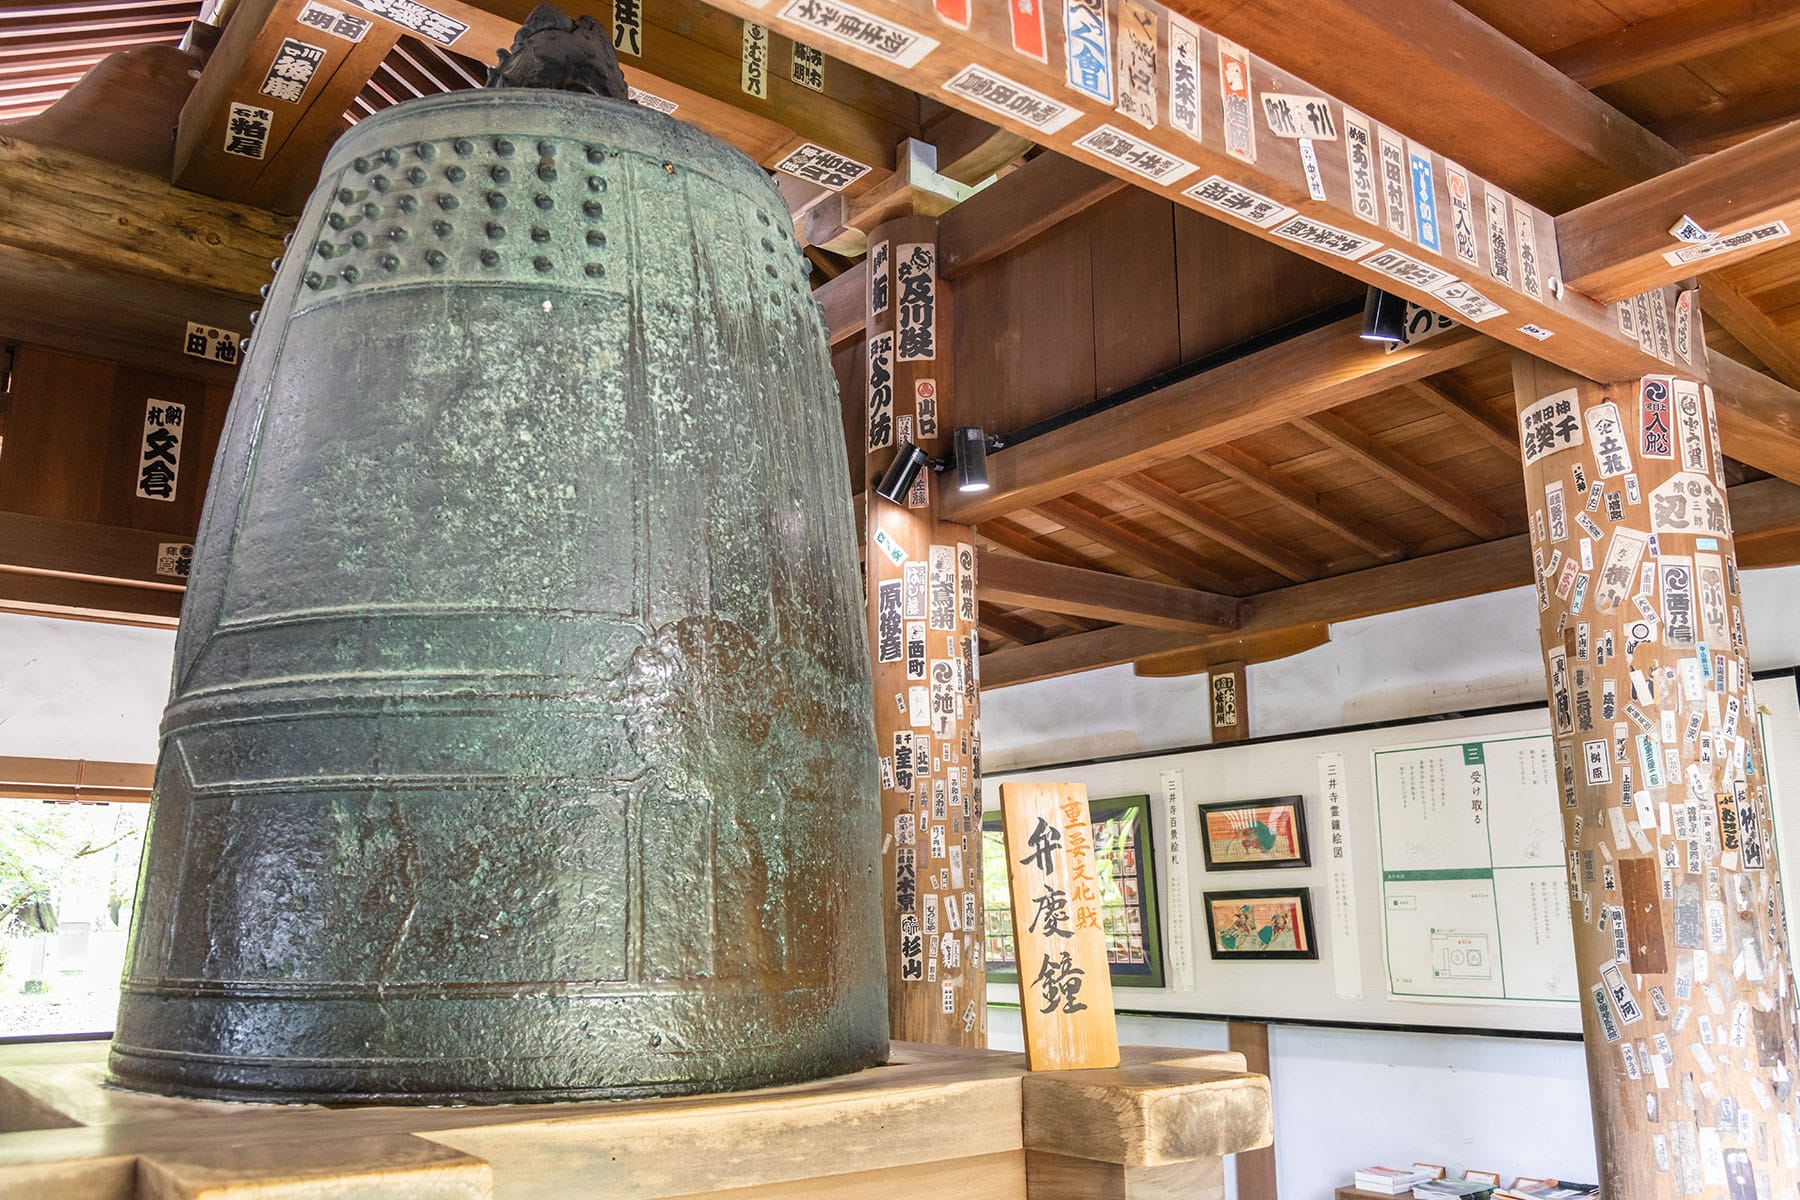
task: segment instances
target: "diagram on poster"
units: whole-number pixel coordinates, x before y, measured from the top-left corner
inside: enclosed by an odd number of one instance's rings
[[[1545,735],[1519,735],[1472,741],[1376,750],[1373,757],[1389,993],[1396,998],[1493,1002],[1578,1001],[1552,738]]]

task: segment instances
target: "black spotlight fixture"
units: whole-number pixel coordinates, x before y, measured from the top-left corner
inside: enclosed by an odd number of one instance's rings
[[[976,492],[988,490],[989,482],[987,467],[987,440],[983,427],[963,426],[955,429],[953,438],[954,464],[958,490],[962,492]]]
[[[1393,344],[1405,342],[1406,302],[1403,298],[1371,286],[1366,295],[1361,334],[1363,339]]]
[[[921,470],[931,462],[930,458],[913,443],[902,441],[894,458],[877,483],[875,489],[877,495],[893,504],[903,504],[906,495],[912,487]]]

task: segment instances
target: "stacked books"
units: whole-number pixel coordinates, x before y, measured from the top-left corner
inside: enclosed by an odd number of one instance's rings
[[[1524,1181],[1518,1181],[1510,1188],[1497,1190],[1494,1194],[1494,1200],[1593,1200],[1601,1195],[1598,1185],[1564,1181],[1532,1182],[1528,1187]]]
[[[1446,1200],[1489,1200],[1496,1190],[1494,1184],[1469,1180],[1429,1179],[1413,1186],[1412,1190],[1415,1200],[1426,1198],[1442,1198]]]
[[[1355,1186],[1361,1190],[1386,1195],[1399,1195],[1430,1179],[1432,1175],[1431,1171],[1374,1166],[1357,1170],[1354,1179]]]

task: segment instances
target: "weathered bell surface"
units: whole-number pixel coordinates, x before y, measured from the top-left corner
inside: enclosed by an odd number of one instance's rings
[[[780,199],[754,163],[699,131],[628,102],[563,91],[502,88],[412,101],[362,121],[336,146],[279,270],[237,390],[200,532],[181,628],[111,1070],[123,1086],[198,1096],[442,1103],[621,1097],[772,1085],[875,1064],[887,1048],[870,689],[838,404],[822,324]]]

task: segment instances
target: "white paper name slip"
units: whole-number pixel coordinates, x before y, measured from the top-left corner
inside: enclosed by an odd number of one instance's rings
[[[1004,783],[1000,792],[1027,1061],[1031,1071],[1115,1067],[1119,1064],[1118,1040],[1087,791],[1084,784]]]

